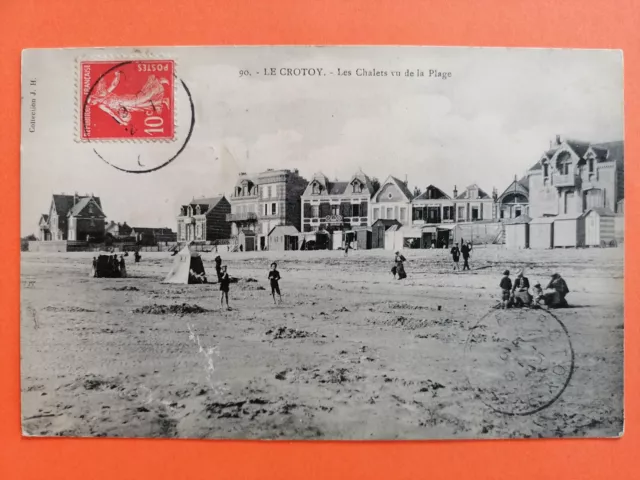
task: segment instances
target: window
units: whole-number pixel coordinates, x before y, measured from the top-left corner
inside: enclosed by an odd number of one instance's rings
[[[588,170],[590,175],[594,173],[594,159],[592,158],[590,158],[588,162]]]
[[[271,206],[271,213],[272,215],[276,215],[277,209],[277,205],[276,203],[272,203]]]
[[[320,192],[320,187],[318,183],[316,182],[315,181],[312,185],[312,193],[315,194],[319,194]]]
[[[355,217],[359,217],[360,215],[360,204],[353,204],[351,205],[352,211],[352,216]]]
[[[479,211],[478,207],[472,207],[472,221],[475,221],[479,219]]]
[[[460,206],[459,208],[458,206],[458,215],[457,217],[459,221],[464,221],[466,217],[465,214],[465,208],[464,206]]]
[[[268,205],[266,202],[264,205],[264,216],[267,216],[268,214]]]
[[[312,218],[318,218],[319,216],[319,205],[313,205],[312,204],[311,209]]]
[[[361,193],[362,191],[362,184],[358,181],[354,181],[353,186],[353,193]]]
[[[500,219],[504,219],[505,217],[505,211],[506,210],[502,209],[500,211]]]
[[[521,210],[520,208],[516,208],[515,213],[515,217],[519,217],[521,214]]]
[[[340,214],[339,205],[331,205],[331,214],[334,215],[338,215]]]
[[[393,215],[393,208],[387,208],[386,211],[386,218],[388,219],[392,219]]]
[[[413,220],[422,220],[423,218],[423,209],[421,208],[414,208],[413,211]]]
[[[400,207],[400,219],[401,221],[405,221],[406,217],[406,208],[402,207],[401,209]]]
[[[196,207],[196,215],[199,215],[201,212],[200,206],[198,204]]]
[[[272,187],[270,186],[267,188],[268,192],[268,198],[271,198],[272,196]]]

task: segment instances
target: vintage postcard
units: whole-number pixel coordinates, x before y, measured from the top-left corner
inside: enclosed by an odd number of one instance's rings
[[[28,436],[278,439],[475,439],[621,436],[623,431],[624,255],[624,117],[622,52],[609,50],[395,47],[156,47],[25,50],[22,59],[21,230],[21,380],[23,433]]]

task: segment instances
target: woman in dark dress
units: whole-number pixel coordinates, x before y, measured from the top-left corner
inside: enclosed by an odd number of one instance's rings
[[[403,279],[407,277],[404,267],[403,263],[407,260],[406,259],[398,250],[395,254],[395,263],[396,271],[398,278],[399,279]]]
[[[221,268],[222,270],[221,262],[221,258],[218,254],[214,259],[215,263],[215,268],[217,276],[218,282],[221,282]]]

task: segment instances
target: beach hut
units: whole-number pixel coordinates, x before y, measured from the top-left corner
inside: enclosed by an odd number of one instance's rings
[[[239,247],[242,247],[243,251],[252,251],[256,250],[256,236],[255,232],[247,229],[242,229],[238,235],[238,241]]]
[[[336,230],[331,233],[332,243],[332,249],[334,250],[338,250],[342,248],[343,248],[343,235],[344,235],[342,230]]]
[[[402,248],[420,248],[422,239],[422,229],[418,227],[414,227],[403,226],[399,230],[402,236]]]
[[[269,244],[269,250],[283,251],[288,250],[298,250],[299,246],[299,232],[294,226],[286,225],[279,226],[275,226],[268,234]]]
[[[585,231],[585,246],[607,246],[614,245],[616,240],[615,223],[615,215],[611,210],[602,208],[595,208],[590,210],[584,215]]]
[[[526,215],[521,215],[516,218],[505,220],[504,224],[505,238],[505,244],[508,249],[520,249],[529,248],[529,238],[530,234],[529,225],[531,218]]]
[[[396,251],[402,249],[403,245],[403,237],[400,225],[391,225],[385,232],[384,246],[385,250]]]
[[[353,231],[355,235],[355,243],[357,246],[356,248],[360,250],[366,249],[370,249],[372,244],[372,229],[367,227],[354,227]]]
[[[371,228],[372,234],[372,243],[371,248],[385,248],[385,238],[386,232],[390,227],[395,226],[401,226],[401,223],[396,220],[388,219],[380,219],[373,223]]]
[[[532,249],[546,249],[553,248],[554,244],[554,223],[555,217],[539,217],[531,220],[529,224],[529,247]]]
[[[584,215],[581,213],[573,213],[571,214],[564,214],[555,217],[553,231],[553,245],[555,248],[560,247],[580,247],[584,246],[585,240],[585,230]]]

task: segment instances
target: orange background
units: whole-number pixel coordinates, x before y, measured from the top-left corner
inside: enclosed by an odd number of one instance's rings
[[[0,204],[0,249],[2,253],[0,339],[0,479],[220,479],[325,479],[330,478],[369,479],[564,479],[640,479],[640,441],[639,383],[640,341],[638,286],[638,249],[627,248],[637,242],[638,225],[634,224],[638,199],[640,151],[637,134],[640,130],[640,5],[637,0],[422,0],[165,0],[0,0],[0,184],[3,188]],[[211,44],[391,44],[611,48],[624,50],[626,137],[626,322],[625,385],[626,433],[622,440],[553,440],[406,442],[244,442],[172,440],[68,439],[22,439],[20,427],[19,342],[19,244],[20,52],[27,47],[202,45]]]

